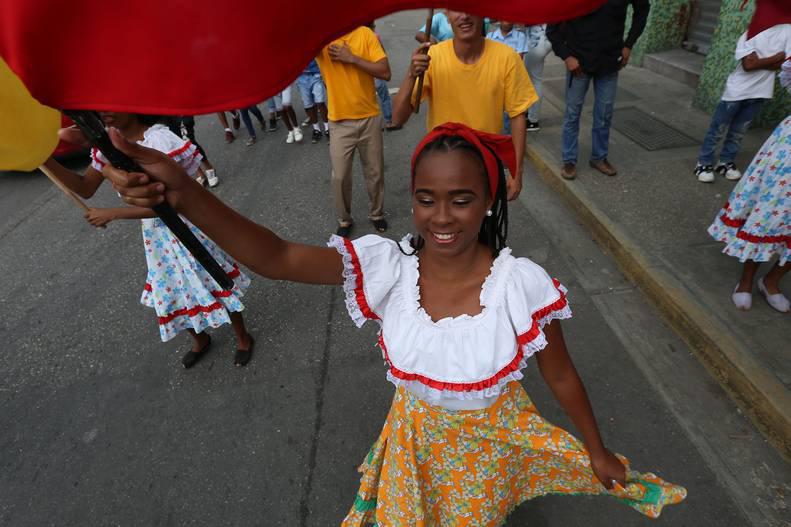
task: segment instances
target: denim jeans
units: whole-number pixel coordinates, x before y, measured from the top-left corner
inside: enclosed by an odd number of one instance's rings
[[[578,138],[580,117],[588,88],[592,80],[594,87],[594,97],[591,160],[596,161],[602,160],[608,157],[608,149],[609,135],[617,88],[618,72],[593,77],[585,74],[576,77],[567,71],[566,106],[565,110],[562,137],[562,159],[564,164],[568,163],[576,164],[578,155]]]
[[[241,118],[251,138],[256,138],[256,133],[251,120],[249,113],[252,112],[260,122],[264,120],[263,116],[256,104],[247,108],[240,109]]]
[[[716,149],[720,140],[725,136],[719,158],[719,163],[726,163],[733,162],[739,150],[741,142],[752,120],[755,116],[763,103],[764,99],[747,99],[738,101],[720,101],[712,116],[710,126],[702,144],[698,159],[700,165],[713,165]]]
[[[542,97],[542,86],[544,63],[547,55],[551,49],[551,44],[544,34],[543,26],[530,26],[529,39],[529,48],[524,59],[526,68],[539,100],[531,106],[528,110],[527,118],[532,122],[538,122],[539,120]]]
[[[385,123],[388,123],[392,122],[392,104],[391,99],[386,81],[377,78],[375,81],[376,92],[379,100]]]

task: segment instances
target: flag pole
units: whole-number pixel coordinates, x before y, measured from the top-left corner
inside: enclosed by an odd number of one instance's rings
[[[420,109],[421,99],[422,95],[425,71],[419,75],[416,94],[416,101],[414,113],[418,114]],[[434,8],[429,8],[425,26],[425,33],[427,37],[427,41],[431,43],[431,31],[434,12]],[[428,53],[428,48],[426,48],[422,51],[426,54]]]
[[[78,206],[87,212],[90,208],[78,198],[70,189],[65,186],[53,172],[44,165],[41,165],[37,168],[42,172],[65,194]]]

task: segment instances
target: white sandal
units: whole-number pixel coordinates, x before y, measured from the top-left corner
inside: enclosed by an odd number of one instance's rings
[[[732,300],[736,307],[740,310],[746,311],[750,309],[752,305],[752,293],[748,292],[738,292],[735,290],[739,287],[738,283],[732,294]]]
[[[781,313],[788,313],[791,309],[791,302],[781,293],[772,294],[768,293],[764,283],[763,277],[758,280],[758,289],[763,295],[770,306]]]

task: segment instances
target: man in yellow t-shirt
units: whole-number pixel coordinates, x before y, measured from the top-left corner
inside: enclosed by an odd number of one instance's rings
[[[507,45],[487,39],[482,35],[483,21],[481,17],[448,10],[447,15],[454,32],[453,39],[429,46],[427,55],[423,53],[430,44],[424,44],[414,52],[409,70],[394,100],[393,121],[395,125],[403,125],[414,111],[416,79],[425,71],[421,101],[428,100],[427,130],[446,122],[460,122],[476,129],[492,133],[503,133],[503,111],[512,119],[512,135],[517,157],[517,171],[508,180],[508,199],[515,199],[522,188],[522,169],[525,146],[526,125],[524,113],[538,98],[522,61],[517,53]]]
[[[348,238],[353,224],[351,213],[353,152],[358,151],[361,159],[366,186],[370,201],[369,219],[380,233],[388,229],[384,216],[384,177],[382,119],[374,85],[374,78],[389,80],[391,75],[388,59],[374,32],[367,27],[361,26],[326,46],[316,58],[323,78],[327,88],[330,132],[330,155],[332,167],[332,189],[339,225],[337,234]]]

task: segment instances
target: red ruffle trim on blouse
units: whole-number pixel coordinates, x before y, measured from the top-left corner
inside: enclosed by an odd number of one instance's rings
[[[347,238],[343,238],[344,245],[351,257],[355,278],[355,289],[354,287],[356,301],[359,308],[365,318],[372,320],[381,320],[379,316],[372,311],[366,300],[363,285],[363,275],[359,259],[352,242]]]

